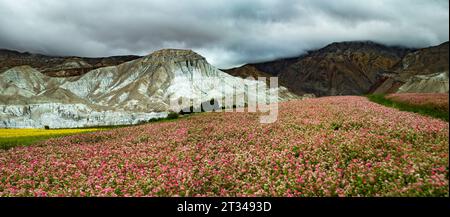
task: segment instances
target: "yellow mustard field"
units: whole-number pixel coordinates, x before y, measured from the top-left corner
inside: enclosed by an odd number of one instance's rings
[[[30,145],[49,139],[49,138],[65,136],[76,134],[85,133],[101,130],[106,128],[87,128],[85,129],[47,129],[49,130],[43,129],[0,129],[0,149],[7,149],[18,146],[26,146]]]
[[[9,138],[20,137],[39,136],[45,136],[62,135],[78,133],[97,131],[101,129],[99,128],[88,128],[86,129],[52,129],[48,130],[44,129],[0,129],[0,138]]]

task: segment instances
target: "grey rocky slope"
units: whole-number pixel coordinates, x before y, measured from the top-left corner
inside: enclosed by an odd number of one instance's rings
[[[248,89],[258,88],[263,91],[254,94],[250,93],[246,96],[250,98],[266,99],[272,102],[298,97],[282,87],[276,88],[268,88],[265,82],[254,81],[231,76],[210,65],[203,57],[192,51],[184,50],[167,49],[158,51],[144,57],[115,66],[103,67],[90,71],[83,75],[70,77],[50,77],[29,66],[20,66],[12,68],[0,74],[0,127],[38,127],[49,126],[53,128],[78,127],[110,125],[133,124],[153,118],[165,117],[172,108],[171,103],[183,99],[190,103],[179,106],[195,106],[211,99],[216,99],[220,101],[229,96],[244,96]]]
[[[397,93],[449,93],[449,74],[448,70],[443,72],[440,72],[432,74],[418,75],[409,78],[397,91]]]

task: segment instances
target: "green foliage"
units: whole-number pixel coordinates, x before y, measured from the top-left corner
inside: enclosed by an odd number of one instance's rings
[[[340,122],[335,122],[331,123],[330,129],[331,128],[332,130],[336,130],[335,131],[340,129],[341,127],[342,129],[342,123]]]
[[[295,157],[297,158],[301,155],[300,154],[301,149],[297,146],[295,146],[295,148],[294,146],[292,150],[293,152]]]
[[[372,95],[367,95],[367,97],[370,101],[386,106],[395,108],[404,111],[412,112],[424,115],[429,116],[443,120],[448,122],[449,120],[449,112],[447,111],[443,111],[431,106],[420,106],[397,102],[385,98],[385,95],[381,94],[370,94]]]
[[[137,124],[139,125],[148,123],[161,122],[167,121],[174,120],[179,118],[179,114],[175,112],[170,112],[167,117],[163,118],[156,118],[150,119],[146,121],[141,121]]]
[[[167,119],[171,120],[172,119],[177,119],[179,116],[179,114],[175,112],[170,112],[167,117]]]
[[[198,114],[199,112],[201,113],[209,111],[212,109],[213,110],[218,110],[222,107],[219,107],[219,101],[213,98],[213,99],[201,103],[200,108],[192,106],[184,108],[179,112],[180,115],[184,115],[193,113],[197,112]],[[212,108],[205,109],[205,105],[212,106]]]

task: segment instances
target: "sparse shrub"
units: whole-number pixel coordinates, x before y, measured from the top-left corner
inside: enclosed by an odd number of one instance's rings
[[[140,120],[135,124],[138,125],[145,124],[146,123],[150,121],[151,120],[145,121],[147,120]]]
[[[188,108],[184,108],[177,114],[182,115],[191,114],[194,110],[194,108],[195,107],[191,106]]]
[[[173,112],[173,111],[169,113],[167,117],[167,119],[177,119],[179,116],[179,114],[175,112]]]
[[[196,112],[208,112],[213,110],[217,110],[221,108],[218,100],[217,100],[213,98],[213,99],[201,103],[199,107],[190,106],[189,108],[185,108],[178,112],[179,115],[183,115],[190,114]],[[205,105],[212,106],[212,108],[205,109]]]

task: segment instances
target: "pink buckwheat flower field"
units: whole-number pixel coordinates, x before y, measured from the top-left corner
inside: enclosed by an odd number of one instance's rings
[[[351,96],[337,97],[326,97],[281,103],[277,122],[270,124],[259,124],[259,113],[202,113],[177,120],[82,134],[52,139],[31,147],[17,147],[7,150],[0,150],[0,196],[449,196],[448,154],[449,130],[448,122],[390,108],[368,101],[365,97]]]

